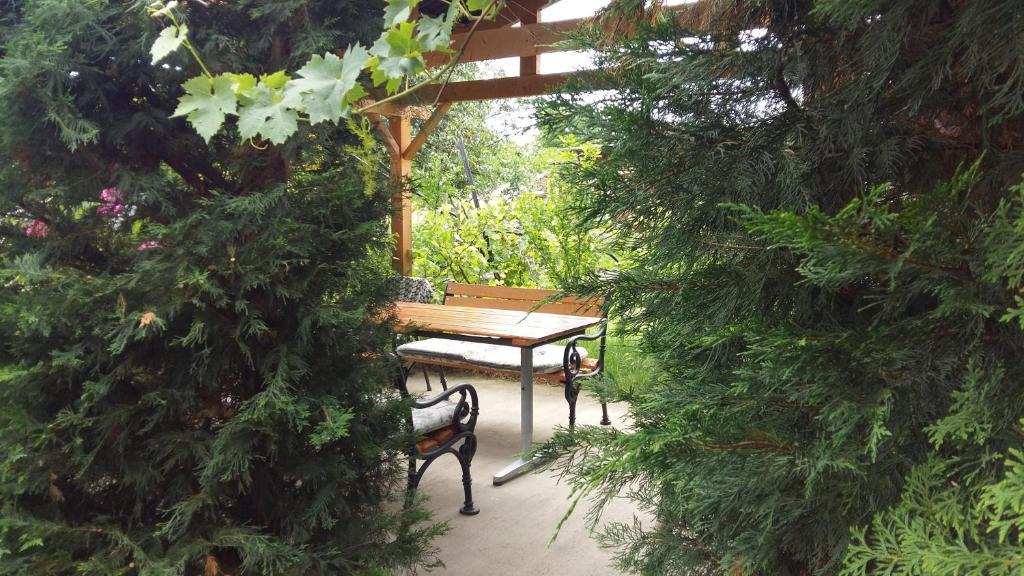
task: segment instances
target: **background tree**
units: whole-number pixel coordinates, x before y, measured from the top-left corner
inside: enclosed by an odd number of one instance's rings
[[[5,2],[0,10],[0,210],[0,363],[0,525],[0,572],[26,574],[347,574],[421,562],[431,528],[410,528],[420,512],[389,502],[403,482],[401,406],[383,393],[391,380],[377,353],[389,344],[388,327],[369,319],[387,314],[389,237],[386,229],[387,197],[382,160],[360,126],[304,125],[281,145],[241,142],[231,125],[206,142],[182,119],[171,119],[185,80],[200,74],[184,50],[153,66],[149,50],[159,30],[143,2],[34,2]],[[311,57],[379,34],[382,5],[376,2],[188,2],[181,5],[193,43],[211,69],[260,73],[297,68]]]
[[[592,277],[572,289],[609,293],[626,330],[638,331],[660,364],[647,391],[632,399],[633,430],[625,432],[583,428],[557,436],[542,454],[572,478],[580,497],[594,497],[596,506],[623,491],[655,517],[653,525],[607,525],[601,537],[619,550],[620,565],[642,574],[1009,574],[1023,571],[1020,472],[1022,398],[1020,299],[1020,176],[1024,168],[1024,51],[1019,2],[897,1],[705,2],[673,12],[638,0],[621,0],[605,15],[607,26],[579,39],[582,45],[603,45],[595,87],[614,89],[596,98],[560,98],[542,111],[551,134],[571,132],[602,146],[603,161],[566,170],[581,194],[577,207],[586,218],[618,229],[621,242],[638,247],[631,265],[613,278]],[[627,37],[607,38],[607,30],[631,31]]]

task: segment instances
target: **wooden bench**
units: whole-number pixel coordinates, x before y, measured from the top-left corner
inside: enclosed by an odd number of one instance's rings
[[[604,298],[587,298],[574,296],[552,299],[559,293],[555,290],[479,285],[449,282],[445,290],[443,305],[604,318]],[[439,368],[442,387],[448,389],[444,369],[459,369],[512,378],[519,378],[518,350],[507,347],[497,347],[487,344],[439,339],[429,339],[410,343],[397,347],[407,374],[416,366],[422,367],[429,386],[429,377],[426,373],[426,366]],[[569,408],[569,426],[575,425],[575,407],[583,380],[603,373],[607,326],[603,326],[598,334],[573,338],[565,346],[551,345],[540,346],[534,350],[534,378],[563,385]],[[596,359],[578,344],[583,340],[599,341],[599,351]],[[484,354],[501,354],[507,348],[509,356],[502,361],[495,362],[478,356]],[[601,424],[610,424],[605,403],[602,403],[603,416]]]

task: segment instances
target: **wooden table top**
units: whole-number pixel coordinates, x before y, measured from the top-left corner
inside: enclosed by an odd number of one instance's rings
[[[553,341],[584,332],[588,328],[601,323],[601,318],[556,314],[446,305],[397,302],[395,330],[406,332],[421,332],[494,338],[513,346],[528,347]]]

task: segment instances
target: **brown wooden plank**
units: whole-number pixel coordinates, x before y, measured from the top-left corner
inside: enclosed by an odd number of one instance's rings
[[[578,304],[558,301],[537,306],[537,302],[517,300],[501,300],[482,298],[453,297],[445,301],[447,304],[465,307],[484,308],[496,308],[508,310],[529,312],[533,311],[542,313],[594,317],[603,317],[603,312],[598,305]]]
[[[417,119],[426,120],[432,115],[428,108],[421,106],[415,106],[386,102],[380,103],[372,99],[368,98],[359,101],[356,105],[357,108],[368,108],[367,113],[373,113],[388,116],[404,116]],[[343,55],[343,51],[338,55]]]
[[[455,295],[485,297],[533,301],[538,301],[556,294],[556,290],[485,285],[449,282],[445,290],[446,295]]]
[[[395,244],[393,265],[400,274],[407,275],[412,272],[412,200],[409,179],[412,170],[411,161],[403,157],[401,151],[407,147],[411,139],[411,119],[406,116],[393,116],[389,118],[388,127],[398,151],[391,155],[391,171],[393,191],[391,201],[391,229],[395,239]]]
[[[520,56],[520,65],[519,76],[525,76],[536,75],[539,71],[539,57],[536,54],[532,55]],[[521,27],[537,25],[539,20],[539,10],[530,10],[526,9],[519,12]],[[544,43],[535,38],[525,43],[535,46]]]
[[[540,54],[559,51],[554,45],[560,42],[566,33],[577,30],[582,26],[593,21],[592,19],[578,19],[547,23],[529,23],[516,28],[508,27],[490,30],[477,30],[471,37],[466,34],[453,35],[451,49],[456,51],[465,46],[459,58],[459,63],[466,63],[512,57],[535,57]],[[431,68],[446,65],[453,55],[446,52],[433,52],[425,55],[426,64]]]
[[[403,331],[427,331],[506,339],[515,346],[530,346],[542,341],[552,340],[579,333],[601,322],[599,318],[538,313],[529,314],[495,309],[481,309],[431,304],[396,303],[396,329]]]
[[[423,145],[454,103],[448,102],[440,104],[434,112],[426,122],[420,129],[416,136],[402,153],[403,157],[408,160],[413,160],[417,152]]]
[[[472,309],[454,306],[422,305],[435,308],[412,308],[405,306],[398,306],[397,322],[408,325],[416,322],[423,330],[443,325],[483,331],[485,335],[499,337],[511,335],[519,335],[529,332],[557,331],[566,328],[572,328],[582,325],[592,325],[601,321],[591,317],[546,314],[542,313],[524,314],[517,312],[506,315],[497,314],[500,310],[482,309]]]
[[[557,290],[547,289],[485,285],[450,282],[446,286],[445,295],[486,297],[532,301],[536,302],[557,294]],[[604,301],[600,298],[570,295],[558,300],[562,302],[575,303],[589,303],[595,300]]]
[[[515,287],[496,286],[450,282],[446,286],[445,293],[446,303],[450,297],[457,298],[488,298],[521,301],[536,303],[547,299],[557,294],[557,290]],[[603,305],[604,301],[603,297],[590,297],[570,295],[559,299],[557,303],[576,304],[591,307]]]
[[[437,312],[428,310],[401,310],[397,319],[400,324],[410,324],[414,323],[426,329],[442,326],[456,326],[462,329],[472,329],[488,336],[499,337],[524,333],[530,331],[558,330],[567,324],[563,322],[553,322],[535,318],[528,318],[522,317],[518,319],[491,315],[465,313],[458,311]]]
[[[493,20],[483,20],[477,26],[478,31],[482,30],[497,29],[511,26],[519,21],[519,13],[523,10],[538,10],[547,5],[558,0],[508,0]],[[472,22],[460,25],[456,27],[456,32],[467,32],[472,25]]]
[[[409,97],[413,101],[455,102],[528,97],[543,95],[550,93],[570,79],[587,74],[587,72],[572,72],[574,73],[540,74],[523,77],[510,77],[457,82],[425,86]]]

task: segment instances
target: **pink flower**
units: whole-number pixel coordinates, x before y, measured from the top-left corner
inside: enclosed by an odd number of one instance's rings
[[[43,220],[35,220],[23,226],[24,233],[31,238],[45,238],[49,233],[49,227]]]
[[[121,214],[124,210],[124,204],[113,204],[107,203],[100,205],[97,209],[97,213],[101,215],[114,216]]]
[[[123,201],[123,194],[115,187],[110,187],[102,190],[100,195],[102,203],[96,210],[98,214],[106,216],[116,216],[124,212],[125,208]]]
[[[137,248],[138,251],[141,252],[153,249],[160,249],[164,247],[160,242],[151,240],[140,243]]]
[[[104,203],[111,204],[120,204],[124,197],[117,187],[110,187],[102,190],[101,193],[101,198]]]

